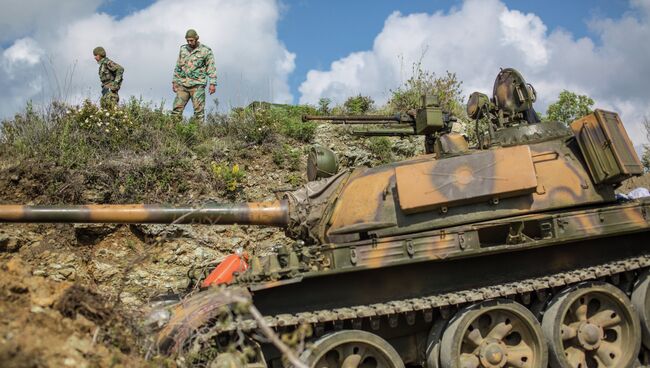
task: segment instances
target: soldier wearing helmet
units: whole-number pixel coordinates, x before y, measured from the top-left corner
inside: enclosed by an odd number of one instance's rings
[[[203,44],[199,43],[199,36],[195,30],[191,29],[186,32],[185,36],[187,43],[181,47],[175,69],[173,74],[172,89],[176,93],[176,97],[173,103],[173,114],[177,116],[181,116],[188,101],[191,99],[194,111],[194,118],[200,121],[204,120],[205,94],[205,86],[209,84],[209,93],[214,94],[216,87],[216,71],[213,54],[211,49]]]
[[[102,96],[100,100],[100,103],[102,107],[106,108],[117,105],[119,98],[118,92],[121,86],[124,71],[123,67],[111,60],[106,56],[106,52],[104,48],[100,46],[93,49],[93,54],[95,59],[99,65],[99,76],[102,87]]]

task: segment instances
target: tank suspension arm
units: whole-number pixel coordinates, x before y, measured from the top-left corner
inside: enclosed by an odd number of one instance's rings
[[[84,205],[62,206],[40,206],[0,205],[0,222],[49,223],[112,223],[133,224],[137,223],[180,224],[196,223],[205,224],[231,224],[275,226],[282,227],[287,226],[289,218],[288,202],[284,200],[271,202],[255,202],[239,204],[208,204],[198,207],[177,207],[161,205],[132,204],[126,205]]]

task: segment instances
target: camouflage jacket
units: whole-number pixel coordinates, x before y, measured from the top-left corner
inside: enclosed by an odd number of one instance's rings
[[[181,46],[173,77],[173,83],[187,87],[191,87],[199,85],[213,84],[216,85],[216,70],[212,50],[208,47],[199,43],[195,49],[191,49],[188,45]]]
[[[116,91],[120,89],[123,78],[123,74],[124,70],[123,67],[111,60],[104,56],[99,62],[99,78],[103,88],[107,88]]]

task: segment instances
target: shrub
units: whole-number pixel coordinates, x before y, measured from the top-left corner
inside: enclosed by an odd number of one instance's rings
[[[368,148],[371,153],[382,163],[387,163],[393,161],[392,144],[388,137],[371,137],[368,141]]]
[[[318,112],[325,115],[330,113],[330,105],[332,101],[330,98],[320,98],[318,104]]]
[[[391,98],[388,103],[392,112],[402,112],[421,107],[421,96],[424,94],[429,94],[437,97],[441,107],[446,111],[450,112],[455,116],[462,119],[466,114],[462,97],[462,82],[458,80],[456,74],[448,71],[441,77],[436,77],[435,73],[426,70],[422,68],[421,62],[413,63],[411,77],[401,86],[395,90],[391,90]]]
[[[344,106],[345,109],[348,114],[364,114],[373,109],[374,101],[371,97],[367,96],[363,96],[360,94],[354,97],[350,97],[345,101]]]
[[[240,185],[245,178],[245,172],[240,169],[239,165],[235,164],[231,166],[224,164],[217,163],[213,161],[211,164],[211,171],[216,181],[215,186],[219,189],[232,193],[236,191],[240,188]]]
[[[295,171],[300,169],[301,160],[303,155],[299,149],[295,149],[287,144],[283,144],[282,146],[275,148],[272,152],[272,160],[277,166],[281,168],[286,168]]]

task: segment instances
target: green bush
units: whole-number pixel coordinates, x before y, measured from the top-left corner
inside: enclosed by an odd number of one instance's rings
[[[219,189],[232,193],[236,191],[240,188],[242,182],[245,178],[246,174],[237,164],[230,166],[225,164],[213,162],[211,164],[211,170],[215,180],[215,186]]]
[[[374,105],[374,101],[371,97],[367,96],[363,96],[360,94],[354,97],[350,97],[345,101],[344,106],[346,113],[351,114],[364,114],[368,112],[372,109]]]
[[[318,104],[318,112],[325,115],[330,113],[330,107],[332,100],[329,98],[320,98]]]
[[[392,147],[392,143],[389,138],[385,137],[371,137],[368,141],[368,149],[375,157],[378,160],[382,163],[387,163],[393,161]]]
[[[301,150],[293,148],[287,144],[283,144],[283,145],[275,148],[272,152],[272,160],[278,167],[282,168],[286,168],[290,170],[296,171],[300,169],[301,161],[303,157]]]

